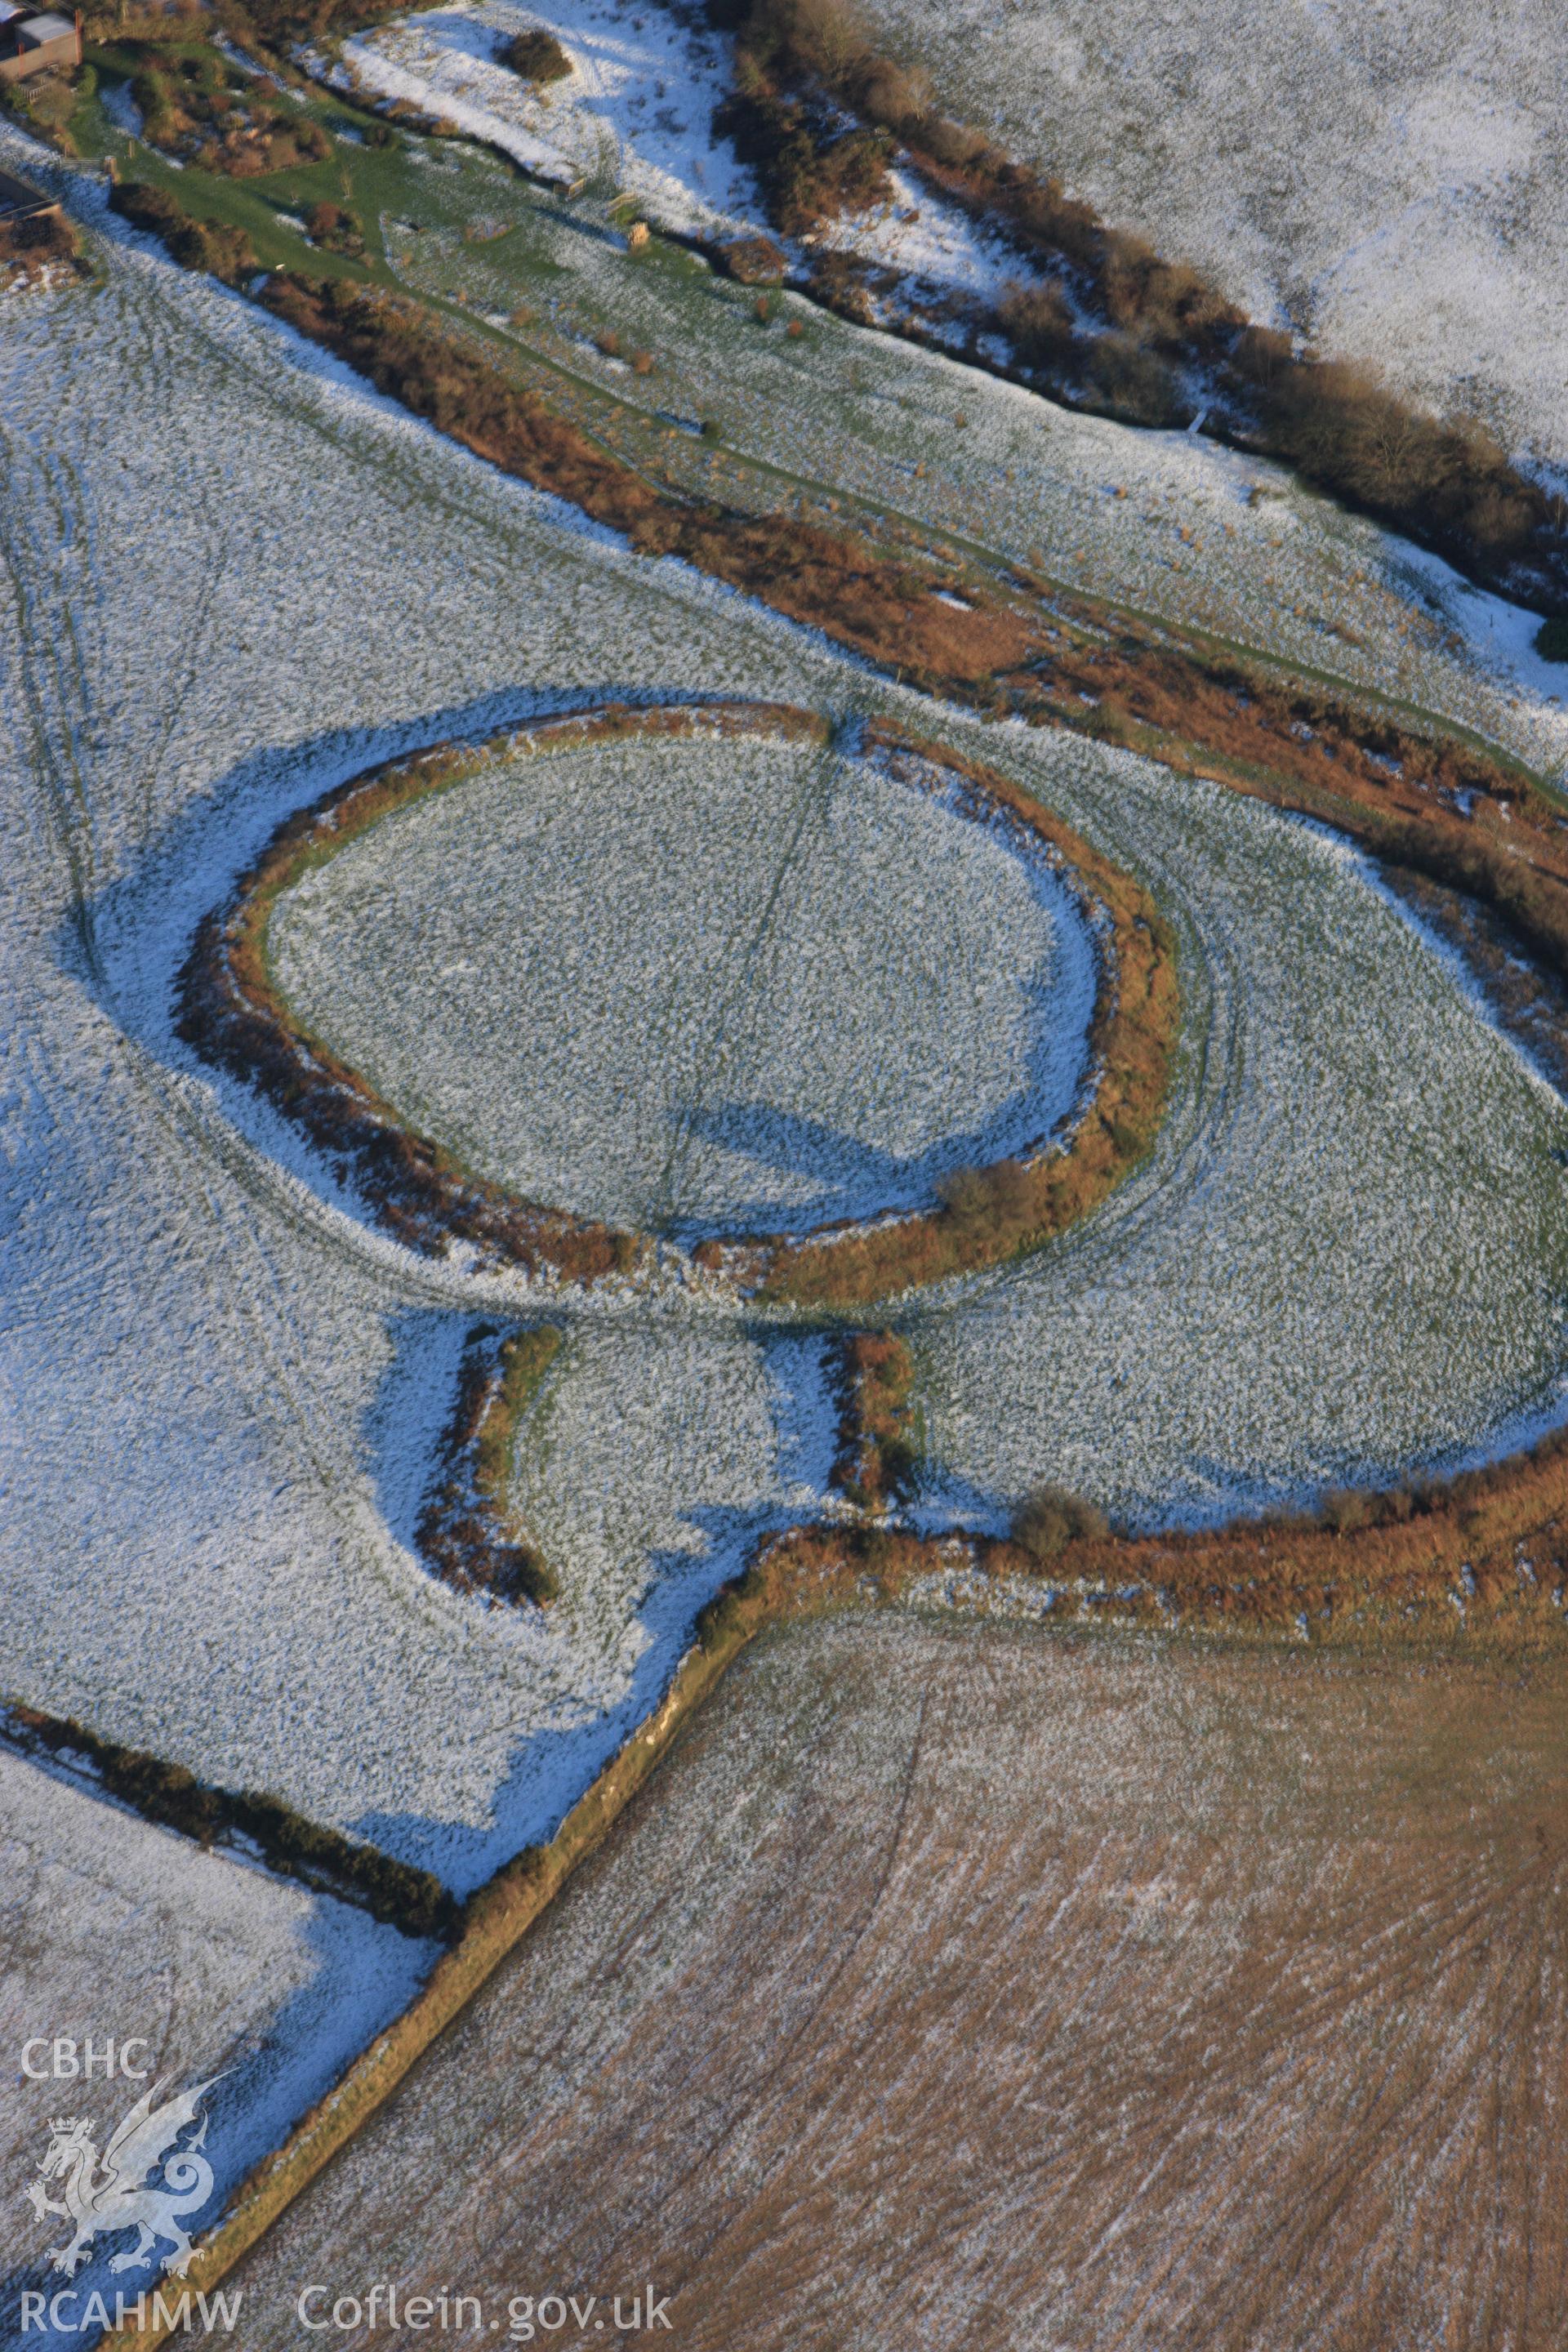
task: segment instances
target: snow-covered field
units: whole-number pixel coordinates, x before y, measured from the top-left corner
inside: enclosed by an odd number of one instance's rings
[[[1513,449],[1568,467],[1568,395],[1562,363],[1558,289],[1568,264],[1567,136],[1558,92],[1568,61],[1562,13],[1546,0],[1508,0],[1481,22],[1456,8],[1296,0],[1261,11],[1244,1],[1142,0],[1110,14],[1084,0],[870,0],[866,15],[893,54],[931,72],[941,102],[1173,256],[1194,261],[1255,317],[1289,324],[1327,352],[1373,362],[1397,385],[1448,412],[1480,414]],[[363,89],[442,115],[543,174],[629,195],[677,231],[720,235],[763,223],[752,176],[710,130],[711,109],[729,86],[724,45],[656,5],[563,0],[540,12],[501,0],[470,0],[396,21],[345,43],[342,66]],[[940,197],[896,173],[893,198],[875,215],[837,223],[826,239],[936,289],[993,291],[1021,265]],[[568,79],[534,91],[497,60],[510,34],[535,23],[556,32],[574,64]]]
[[[532,1626],[448,1594],[416,1561],[408,1540],[470,1305],[460,1285],[399,1260],[286,1172],[279,1135],[240,1130],[169,1051],[169,985],[189,929],[289,806],[399,747],[633,683],[824,701],[843,669],[797,635],[684,574],[643,564],[344,382],[234,299],[153,258],[118,249],[104,293],[30,305],[4,344],[4,561],[16,623],[5,644],[5,990],[18,1017],[7,1033],[4,1171],[9,1223],[5,1355],[5,1687],[243,1787],[264,1788],[471,1883],[553,1819],[647,1705],[724,1557],[724,1528],[682,1521],[663,1428],[616,1466],[665,1545],[696,1549],[679,1623],[643,1621],[613,1591],[578,1622]],[[714,1508],[787,1518],[806,1504],[766,1416],[732,1417],[733,1374],[772,1394],[763,1352],[731,1336],[706,1378],[672,1333],[684,1414],[712,1432]],[[652,1573],[643,1554],[626,1565],[640,1593]]]
[[[1568,382],[1563,366],[1561,289],[1568,268],[1568,124],[1561,97],[1568,68],[1568,27],[1555,0],[1501,0],[1487,9],[1383,0],[1132,0],[1110,10],[1094,0],[868,0],[866,14],[891,52],[929,70],[942,103],[1171,255],[1196,262],[1254,316],[1289,323],[1328,351],[1380,363],[1393,382],[1447,410],[1481,413],[1511,446],[1568,467]]]
[[[70,2222],[26,2211],[22,2193],[47,2147],[51,2117],[92,2116],[100,2148],[144,2090],[166,2077],[166,2095],[208,2081],[206,2154],[216,2175],[210,2221],[238,2181],[323,2092],[371,2036],[407,2004],[435,1951],[334,1902],[151,1825],[54,1773],[0,1751],[0,2044],[6,2055],[0,2105],[0,2184],[6,2212],[0,2271],[7,2325],[16,2316],[15,2286],[62,2287],[45,2257],[71,2236]],[[150,2270],[109,2280],[105,2262],[131,2242],[102,2242],[72,2283],[79,2295],[118,2287],[131,2297],[155,2280]],[[140,2042],[129,2062],[148,2078],[105,2077],[105,2047]],[[89,2041],[97,2055],[91,2077],[70,2075]],[[28,2342],[71,2342],[75,2333],[31,2329]],[[82,2316],[81,2304],[62,2308],[62,2319]],[[56,2040],[66,2045],[55,2075]]]
[[[270,968],[296,1013],[416,1127],[521,1196],[659,1234],[791,1229],[933,1202],[944,1173],[1038,1148],[1068,1114],[1087,1066],[1097,961],[1078,903],[1042,854],[841,751],[744,739],[722,743],[632,741],[511,761],[378,825],[304,877],[279,904],[268,930]]]
[[[388,221],[388,254],[411,289],[461,301],[548,365],[541,385],[559,399],[562,367],[619,404],[611,438],[637,464],[679,418],[711,417],[724,434],[708,479],[719,494],[746,492],[748,462],[764,467],[763,495],[855,495],[1152,614],[1445,713],[1559,777],[1568,777],[1565,673],[1530,650],[1538,618],[1470,588],[1445,564],[1294,486],[1283,471],[1185,433],[1137,432],[1058,409],[1026,392],[884,334],[858,330],[786,296],[764,328],[750,294],[702,272],[629,263],[618,242],[526,189],[490,159],[428,144],[407,178],[417,230]],[[609,330],[624,353],[645,348],[656,363],[645,383],[595,344]],[[492,232],[478,241],[463,235],[476,216]],[[597,431],[606,427],[599,401],[584,412]],[[521,330],[508,324],[520,301],[530,314]]]
[[[751,171],[712,131],[712,114],[731,89],[727,43],[667,11],[658,0],[637,11],[617,0],[554,0],[547,14],[507,0],[459,0],[458,5],[412,15],[345,41],[337,58],[317,63],[328,79],[368,96],[411,104],[480,140],[547,181],[604,200],[624,194],[672,232],[720,238],[767,231],[765,212]],[[995,239],[940,198],[894,171],[888,197],[875,208],[829,224],[817,240],[898,271],[927,291],[996,289],[1020,268]],[[517,32],[536,26],[554,33],[572,63],[569,76],[536,88],[508,68],[500,53]]]
[[[1137,1524],[1217,1517],[1259,1487],[1300,1494],[1384,1473],[1395,1460],[1461,1453],[1504,1391],[1552,1420],[1568,1404],[1568,1184],[1557,1155],[1568,1145],[1568,1115],[1556,1096],[1477,1015],[1443,961],[1347,848],[1306,824],[1121,756],[1058,760],[1051,784],[1060,804],[1090,834],[1126,826],[1158,898],[1183,916],[1189,1060],[1152,1160],[1093,1217],[1047,1252],[911,1315],[943,1501],[973,1515],[1044,1478],[1082,1490]]]
[[[395,751],[579,700],[700,691],[798,701],[837,719],[879,708],[1008,768],[1155,886],[1184,938],[1189,1053],[1169,1134],[1146,1174],[1058,1252],[921,1306],[912,1326],[937,1463],[965,1513],[996,1513],[1015,1487],[1058,1466],[1146,1520],[1437,1451],[1497,1448],[1523,1414],[1554,1409],[1568,1241],[1559,1110],[1351,858],[1283,820],[1093,746],[936,712],[730,593],[626,551],[369,395],[237,300],[121,238],[103,247],[104,287],[18,302],[0,347],[0,708],[4,986],[10,1004],[0,1123],[6,1220],[1,1686],[232,1785],[261,1788],[468,1885],[552,1821],[650,1703],[704,1598],[763,1527],[811,1512],[833,1442],[816,1341],[743,1327],[700,1300],[547,1302],[402,1255],[304,1172],[289,1133],[172,1043],[170,993],[191,930],[286,812]],[[1398,583],[1428,577],[1402,552],[1302,499],[1245,509],[1235,462],[1202,447],[1076,424],[931,357],[817,320],[798,351],[754,331],[780,394],[769,425],[795,460],[893,481],[981,539],[1042,532],[1097,576],[1246,618],[1251,532],[1280,539],[1279,578],[1330,604],[1356,550],[1371,569],[1365,664],[1416,635],[1407,682],[1545,758],[1561,721],[1479,641],[1441,645]],[[471,1314],[559,1313],[568,1342],[520,1443],[521,1504],[566,1588],[557,1610],[528,1620],[439,1588],[413,1556],[411,1526]],[[739,348],[740,319],[715,301],[698,373]],[[763,378],[734,367],[760,442]],[[44,169],[5,132],[5,160]],[[963,402],[964,433],[934,430]]]
[[[710,133],[711,112],[728,87],[726,52],[718,38],[685,26],[656,4],[637,13],[607,0],[566,0],[545,16],[507,0],[467,0],[467,4],[423,12],[345,42],[342,68],[363,90],[416,104],[496,146],[531,171],[566,184],[584,179],[637,197],[669,227],[700,233],[757,224],[762,216],[751,175]],[[536,87],[509,69],[497,55],[515,35],[538,26],[556,33],[573,65],[566,79]]]

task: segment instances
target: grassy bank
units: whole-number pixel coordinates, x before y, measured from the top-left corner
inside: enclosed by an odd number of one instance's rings
[[[455,1589],[515,1603],[531,1601],[542,1607],[558,1596],[557,1580],[542,1553],[510,1524],[508,1496],[512,1452],[520,1423],[536,1398],[563,1340],[561,1330],[550,1326],[505,1333],[485,1325],[470,1334],[460,1367],[457,1397],[442,1442],[437,1472],[416,1529],[419,1548],[437,1573]]]
[[[829,1483],[858,1507],[868,1512],[880,1512],[910,1492],[918,1465],[911,1402],[916,1370],[909,1343],[899,1334],[884,1331],[849,1334],[837,1347],[834,1382],[838,1409],[836,1453]]]
[[[394,1108],[294,1018],[275,983],[267,953],[267,926],[279,896],[373,825],[419,800],[471,781],[496,757],[516,758],[607,740],[761,730],[793,738],[821,733],[820,722],[776,705],[718,705],[602,709],[514,731],[484,747],[449,746],[370,770],[284,822],[226,905],[203,921],[180,980],[178,1027],[186,1042],[263,1095],[301,1129],[314,1148],[353,1177],[374,1218],[400,1242],[427,1256],[441,1256],[454,1240],[472,1245],[483,1262],[589,1285],[635,1272],[648,1257],[643,1237],[563,1210],[529,1204],[468,1171],[444,1147],[405,1128]]]
[[[1560,1431],[1489,1467],[1381,1493],[1349,1490],[1329,1496],[1315,1514],[1240,1519],[1211,1531],[1133,1538],[1117,1534],[1093,1511],[1043,1558],[1026,1524],[1012,1537],[949,1535],[927,1539],[899,1528],[801,1528],[773,1539],[710,1609],[704,1626],[729,1636],[792,1612],[862,1599],[905,1600],[928,1582],[942,1598],[981,1607],[1036,1593],[1052,1622],[1094,1622],[1149,1630],[1232,1633],[1267,1640],[1286,1637],[1371,1648],[1474,1648],[1489,1654],[1531,1652],[1568,1643],[1568,1432]]]

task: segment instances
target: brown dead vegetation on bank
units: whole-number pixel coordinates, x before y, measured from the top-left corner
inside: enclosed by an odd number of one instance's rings
[[[740,1246],[708,1244],[698,1261],[735,1265],[761,1299],[836,1311],[856,1307],[891,1292],[996,1265],[1058,1234],[1101,1202],[1151,1150],[1163,1114],[1181,1015],[1174,952],[1168,929],[1145,890],[1001,773],[880,722],[867,729],[867,743],[903,782],[938,787],[959,780],[963,812],[981,823],[999,819],[1052,854],[1100,929],[1100,983],[1088,1038],[1096,1078],[1064,1142],[1047,1141],[1030,1154],[953,1172],[936,1209],[799,1237],[764,1236]]]
[[[33,215],[0,221],[0,289],[47,280],[69,275],[85,277],[89,274],[80,258],[79,240],[69,223],[58,209]]]
[[[174,259],[188,270],[208,272],[233,288],[241,288],[254,276],[259,263],[247,232],[233,226],[198,218],[189,214],[163,189],[150,183],[130,181],[116,184],[110,192],[109,207],[145,234],[158,238]]]
[[[1014,241],[1026,276],[995,299],[947,297],[925,326],[918,304],[887,323],[950,350],[955,323],[963,329],[969,362],[997,372],[988,339],[1000,333],[1015,358],[1001,369],[1064,401],[1135,424],[1170,427],[1204,410],[1211,434],[1288,462],[1302,479],[1436,550],[1470,576],[1568,623],[1568,495],[1522,471],[1485,425],[1472,415],[1433,416],[1390,389],[1369,364],[1299,350],[1289,334],[1254,323],[1189,264],[1167,259],[1137,236],[1110,226],[1048,174],[1014,162],[979,133],[941,114],[926,78],[879,52],[851,0],[706,0],[709,19],[735,36],[736,86],[721,122],[759,175],[775,226],[796,237],[885,194],[889,163],[900,153],[933,191]],[[221,76],[213,89],[156,90],[174,141],[199,142],[215,168],[250,172],[320,131],[309,120],[254,109],[254,97]],[[221,0],[223,19],[240,44],[280,55],[298,40],[347,34],[393,11],[377,0]],[[268,298],[306,331],[342,352],[344,320],[307,319],[324,300],[402,310],[397,342],[419,332],[416,306],[338,282],[331,290],[301,276]],[[838,250],[816,251],[806,282],[819,300],[862,323],[875,323],[872,293],[895,289],[898,276]],[[144,220],[181,259],[243,283],[258,266],[242,231],[225,232],[225,251],[197,256],[190,221]],[[723,563],[690,557],[760,595],[781,550],[742,547],[729,531]],[[408,388],[382,383],[425,415],[433,372],[452,390],[453,362],[432,371],[382,350]],[[143,36],[154,77],[163,35],[150,26]],[[476,429],[493,441],[493,420],[481,415]],[[367,356],[350,360],[380,383]],[[917,656],[932,679],[942,667]],[[470,439],[461,421],[442,427]],[[388,342],[385,321],[370,342]],[[471,384],[457,404],[474,406]]]
[[[1483,992],[1502,1031],[1523,1048],[1563,1096],[1568,1097],[1568,979],[1539,952],[1533,954],[1516,927],[1495,908],[1406,866],[1384,866],[1383,877],[1426,925],[1457,953]]]
[[[543,1607],[558,1596],[558,1580],[541,1551],[511,1525],[507,1504],[512,1451],[520,1423],[535,1398],[563,1341],[561,1330],[549,1326],[504,1333],[490,1326],[479,1326],[468,1337],[459,1373],[457,1397],[442,1442],[437,1469],[417,1528],[418,1547],[437,1575],[455,1589],[518,1605],[528,1601]]]
[[[1347,1490],[1327,1496],[1316,1513],[1242,1518],[1213,1531],[1136,1537],[1116,1535],[1093,1510],[1040,1553],[1025,1525],[1009,1537],[955,1534],[927,1538],[898,1527],[806,1525],[771,1538],[700,1620],[700,1640],[726,1649],[773,1620],[868,1601],[903,1601],[928,1579],[942,1596],[985,1607],[1013,1586],[1050,1591],[1049,1622],[1086,1622],[1153,1631],[1223,1630],[1370,1647],[1475,1645],[1529,1650],[1568,1640],[1568,1431],[1558,1431],[1492,1466],[1380,1492]]]
[[[405,1245],[427,1256],[442,1256],[453,1243],[468,1244],[485,1265],[510,1265],[585,1285],[630,1274],[646,1262],[651,1246],[639,1236],[561,1210],[531,1204],[468,1171],[440,1145],[408,1129],[369,1084],[297,1023],[273,982],[265,948],[268,924],[279,897],[309,871],[392,811],[473,778],[498,751],[515,756],[616,740],[764,731],[790,740],[821,740],[822,722],[783,706],[723,704],[635,709],[613,706],[534,724],[480,747],[447,746],[372,769],[284,822],[227,904],[202,923],[179,981],[178,1033],[186,1042],[263,1095],[300,1129],[342,1180],[352,1179],[377,1223]]]
[[[1267,679],[1237,659],[1204,657],[1161,644],[1152,631],[1124,625],[1108,644],[1058,639],[1029,672],[1004,680],[1029,718],[1063,724],[1145,753],[1180,773],[1209,777],[1272,804],[1323,820],[1393,868],[1403,868],[1489,908],[1556,973],[1568,973],[1568,839],[1556,805],[1527,777],[1452,739],[1434,738],[1357,709],[1328,688]]]
[[[885,1331],[851,1334],[836,1343],[834,1386],[838,1402],[837,1446],[829,1482],[860,1509],[876,1514],[910,1492],[919,1461],[910,1406],[916,1371],[908,1341],[897,1334]]]
[[[966,583],[967,610],[935,593],[952,575],[925,562],[892,562],[853,530],[828,531],[785,512],[761,516],[700,503],[650,481],[514,383],[478,344],[432,329],[410,300],[335,280],[326,284],[280,271],[268,280],[262,298],[279,316],[483,458],[577,506],[652,555],[673,554],[840,643],[920,689],[953,695],[990,716],[1013,713],[1130,746],[1184,772],[1203,772],[1341,824],[1353,812],[1368,848],[1463,890],[1500,887],[1488,834],[1522,815],[1531,823],[1531,865],[1568,877],[1543,793],[1500,761],[1449,738],[1425,736],[1325,688],[1282,683],[1237,657],[1170,644],[1147,626],[1013,570],[1005,596]],[[185,266],[245,276],[255,257],[217,251],[214,241],[238,235],[189,219],[164,192],[128,183],[112,199],[126,215],[162,236]],[[1530,905],[1502,908],[1531,937]],[[1422,866],[1423,842],[1443,844],[1433,866]]]
[[[342,1179],[352,1179],[380,1225],[426,1256],[466,1243],[480,1260],[589,1285],[647,1268],[656,1247],[650,1237],[521,1199],[466,1169],[437,1141],[411,1130],[363,1077],[295,1019],[270,974],[267,929],[278,899],[307,873],[393,812],[474,778],[493,760],[618,740],[758,734],[825,745],[826,722],[790,706],[733,704],[603,708],[513,730],[480,747],[447,746],[369,770],[284,822],[224,908],[202,923],[179,982],[179,1034],[264,1096],[299,1127]],[[1036,1156],[956,1172],[935,1211],[837,1227],[818,1234],[745,1236],[700,1244],[692,1263],[764,1301],[837,1310],[952,1273],[991,1265],[1059,1231],[1100,1200],[1150,1148],[1160,1119],[1180,1014],[1173,950],[1165,926],[1144,892],[1079,837],[998,774],[880,724],[867,730],[867,748],[915,789],[947,790],[958,780],[963,814],[1013,826],[1034,851],[1044,844],[1099,918],[1100,982],[1088,1039],[1097,1072],[1092,1092],[1065,1143],[1045,1145]],[[421,1538],[441,1573],[467,1589],[510,1587],[542,1600],[543,1584],[500,1528],[495,1494],[473,1494],[467,1454],[484,1427],[485,1379],[477,1367],[448,1445],[453,1473],[432,1505]]]
[[[981,596],[962,612],[935,596],[946,575],[917,563],[889,562],[858,535],[831,532],[790,515],[762,516],[692,500],[659,488],[519,387],[480,348],[430,330],[413,301],[336,281],[325,285],[281,272],[270,279],[263,299],[274,312],[481,457],[580,507],[595,520],[626,534],[639,552],[677,557],[801,623],[826,629],[839,642],[928,688],[972,688],[1027,656],[1032,634],[1027,617],[997,597]]]
[[[1568,870],[1552,806],[1533,785],[1483,752],[1372,715],[1331,689],[1278,682],[1237,658],[1170,646],[1142,625],[1111,621],[1111,637],[1090,603],[1058,594],[1048,613],[1041,584],[1016,572],[1013,601],[972,593],[973,609],[961,611],[932,593],[947,575],[889,562],[851,534],[822,530],[787,515],[759,517],[694,505],[658,488],[510,384],[482,353],[434,333],[399,299],[278,277],[265,297],[274,310],[479,455],[575,503],[651,553],[674,553],[925,688],[956,694],[983,710],[1062,724],[1345,825],[1375,855],[1496,904],[1526,939],[1560,959],[1568,933],[1556,897]],[[1529,826],[1525,876],[1519,867],[1520,819]]]

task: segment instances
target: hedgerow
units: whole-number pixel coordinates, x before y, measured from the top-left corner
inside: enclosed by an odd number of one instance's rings
[[[193,1838],[205,1847],[243,1839],[256,1847],[270,1868],[363,1908],[378,1920],[416,1937],[444,1937],[456,1930],[458,1905],[434,1875],[307,1819],[283,1801],[265,1792],[228,1790],[202,1780],[178,1764],[104,1738],[78,1722],[14,1704],[0,1713],[0,1738],[24,1754],[62,1756],[83,1761],[101,1787],[147,1819]]]
[[[942,115],[926,79],[881,54],[852,0],[706,0],[709,20],[734,35],[737,91],[720,118],[755,168],[779,228],[792,235],[868,200],[897,142],[915,173],[973,215],[1003,226],[1040,282],[1014,287],[983,320],[1012,338],[1019,366],[1051,390],[1136,424],[1167,425],[1209,408],[1208,429],[1289,462],[1304,479],[1439,551],[1474,577],[1553,609],[1568,604],[1568,499],[1525,474],[1479,422],[1432,417],[1389,390],[1370,368],[1320,358],[1279,331],[1258,326],[1191,266],[1159,256],[1143,239],[1108,225],[1052,177],[1014,162],[979,133]],[[814,280],[840,308],[856,309],[853,265],[838,283],[820,266]],[[853,172],[835,162],[839,154],[866,158]]]

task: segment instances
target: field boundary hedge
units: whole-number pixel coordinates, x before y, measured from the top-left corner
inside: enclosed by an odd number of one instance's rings
[[[249,1844],[272,1871],[368,1912],[379,1921],[414,1937],[448,1937],[458,1927],[458,1906],[434,1874],[392,1858],[377,1848],[316,1823],[268,1793],[230,1790],[202,1780],[185,1768],[103,1738],[73,1719],[56,1717],[13,1700],[0,1705],[0,1744],[25,1757],[68,1760],[107,1794],[127,1804],[145,1820],[189,1837],[205,1847]]]
[[[196,2244],[188,2281],[168,2293],[169,2319],[110,2333],[103,2352],[160,2346],[178,2332],[188,2299],[216,2285],[383,2103],[514,1948],[637,1795],[691,1715],[752,1638],[773,1625],[857,1606],[909,1605],[922,1584],[938,1586],[941,1602],[988,1609],[1012,1579],[1062,1597],[1045,1626],[1279,1638],[1285,1631],[1337,1647],[1405,1645],[1417,1654],[1518,1654],[1568,1639],[1568,1431],[1497,1466],[1433,1485],[1402,1506],[1367,1496],[1364,1517],[1332,1510],[1311,1518],[1261,1520],[1193,1537],[1079,1539],[1068,1546],[1043,1580],[1038,1561],[1011,1539],[963,1535],[926,1538],[883,1526],[806,1526],[764,1539],[748,1567],[707,1605],[663,1700],[593,1784],[547,1845],[523,1850],[467,1903],[460,1934],[408,2009],[351,2064],[338,2084],[248,2178],[216,2229]]]
[[[330,2160],[374,2114],[432,2042],[458,2014],[540,1916],[574,1869],[594,1851],[658,1763],[693,1708],[707,1696],[750,1634],[694,1644],[681,1661],[664,1698],[567,1815],[546,1845],[526,1848],[497,1873],[464,1906],[461,1931],[410,2006],[367,2046],[331,2091],[245,2181],[216,2229],[197,2242],[185,2282],[164,2281],[167,2318],[150,2306],[147,2326],[118,2328],[103,2338],[103,2352],[159,2346],[180,2333],[195,2294],[218,2284]]]
[[[1298,349],[1289,332],[1259,326],[1191,265],[1164,257],[1140,236],[1110,226],[1051,175],[1015,161],[984,134],[941,113],[927,78],[882,52],[854,0],[704,0],[707,20],[735,40],[735,88],[723,121],[758,175],[773,226],[795,236],[882,192],[897,149],[919,182],[1013,244],[1022,268],[1044,272],[1042,279],[963,304],[966,363],[1046,391],[1064,404],[1162,429],[1188,423],[1201,408],[1212,436],[1287,463],[1303,481],[1435,550],[1472,578],[1552,614],[1568,613],[1568,497],[1523,470],[1479,421],[1436,417],[1387,387],[1371,366]],[[868,294],[891,275],[830,248],[815,255],[804,278],[808,293],[861,324],[877,324]],[[935,332],[906,312],[890,330],[950,350],[952,320]],[[1010,367],[984,347],[997,334],[1016,356]]]

